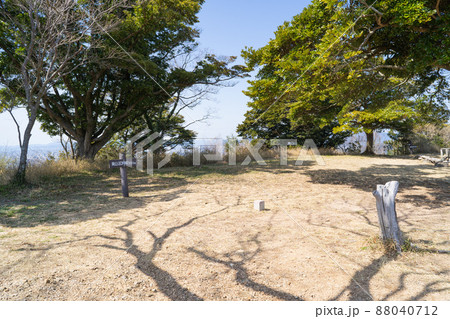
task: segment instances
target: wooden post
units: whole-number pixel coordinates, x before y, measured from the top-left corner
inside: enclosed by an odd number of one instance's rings
[[[120,171],[121,181],[122,191],[123,197],[129,197],[128,182],[127,176],[126,163],[120,167]],[[126,157],[125,153],[120,153],[119,155],[119,159],[122,160],[123,160],[124,164],[126,161]]]
[[[393,240],[396,246],[397,252],[401,253],[401,247],[403,244],[403,240],[401,232],[398,225],[397,216],[395,208],[395,197],[397,193],[399,185],[399,182],[395,181],[391,181],[384,185],[377,185],[377,190],[373,192],[374,197],[375,195],[379,222],[381,231],[381,238],[384,240]]]
[[[121,183],[122,189],[123,197],[129,197],[128,185],[127,172],[126,170],[127,166],[133,167],[137,167],[137,163],[136,159],[132,159],[128,161],[126,160],[126,156],[124,153],[120,153],[119,156],[120,160],[110,160],[109,163],[109,168],[120,168]]]

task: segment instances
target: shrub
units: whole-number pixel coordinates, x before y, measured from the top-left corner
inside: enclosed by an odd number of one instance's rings
[[[106,167],[105,161],[99,160],[94,162],[85,160],[76,160],[64,158],[55,159],[52,157],[42,161],[31,162],[27,168],[27,181],[34,184],[50,179],[70,175],[92,171],[105,169]]]
[[[416,127],[413,131],[413,135],[411,141],[413,145],[417,146],[418,151],[426,153],[435,153],[439,152],[440,148],[450,147],[450,125],[445,125],[441,128],[431,124],[427,124]]]
[[[5,154],[0,154],[0,185],[4,185],[8,183],[10,181],[14,174],[16,165],[16,160],[10,157]]]
[[[450,147],[450,125],[445,125],[440,127],[432,124],[426,124],[415,127],[411,132],[390,132],[389,135],[391,140],[385,142],[388,148],[388,153],[394,155],[411,154],[410,146],[414,146],[414,153],[439,153],[440,148]]]

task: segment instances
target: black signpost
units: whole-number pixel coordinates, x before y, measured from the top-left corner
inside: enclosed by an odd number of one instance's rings
[[[126,167],[129,166],[136,167],[136,159],[132,159],[131,163],[127,162],[125,153],[120,153],[119,156],[120,160],[110,160],[109,164],[109,168],[120,168],[121,184],[123,197],[129,197],[128,183]]]

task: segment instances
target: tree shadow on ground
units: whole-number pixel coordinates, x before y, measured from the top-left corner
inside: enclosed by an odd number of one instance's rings
[[[125,234],[125,238],[115,237],[99,235],[109,241],[118,241],[122,242],[122,246],[115,246],[107,244],[97,246],[117,250],[124,251],[136,258],[136,267],[143,273],[154,280],[160,292],[171,300],[184,301],[192,301],[203,300],[203,298],[183,287],[170,273],[156,265],[154,262],[155,257],[164,247],[165,243],[173,233],[189,226],[197,220],[217,214],[229,208],[225,207],[210,213],[194,217],[179,225],[167,228],[165,232],[160,236],[158,236],[150,230],[147,231],[153,240],[150,252],[147,253],[137,247],[133,234],[129,228],[140,219],[138,218],[128,222],[124,225],[117,228]],[[272,288],[266,285],[258,283],[251,279],[245,266],[245,263],[249,262],[261,252],[261,243],[258,239],[259,233],[246,242],[245,248],[251,244],[256,245],[256,249],[245,249],[238,253],[236,252],[224,255],[224,259],[220,259],[212,257],[201,251],[193,247],[188,248],[189,251],[210,262],[218,263],[224,265],[230,269],[236,271],[236,281],[241,284],[255,291],[263,293],[281,300],[301,300],[300,297],[281,291]],[[240,260],[235,261],[233,257],[240,256]]]
[[[383,184],[396,179],[400,184],[399,194],[405,197],[397,202],[411,202],[415,205],[431,208],[439,208],[449,203],[450,199],[450,194],[448,190],[450,187],[450,180],[445,178],[435,179],[428,176],[430,172],[434,173],[437,168],[421,165],[370,165],[372,166],[361,168],[357,171],[351,170],[337,169],[315,170],[305,170],[304,173],[310,177],[310,182],[316,184],[339,185],[346,185],[356,189],[369,192],[373,192],[376,188],[376,184]],[[428,193],[431,197],[420,195],[412,195],[406,193],[416,187],[422,187],[426,188]]]
[[[414,295],[409,298],[410,301],[414,301],[423,300],[423,298],[430,294],[450,290],[450,288],[433,288],[437,285],[443,283],[448,283],[448,281],[438,280],[440,281],[434,281],[430,283],[423,287],[421,291]],[[384,301],[388,300],[390,297],[394,296],[406,288],[405,281],[407,276],[415,274],[417,275],[418,273],[407,272],[402,274],[399,279],[399,282],[396,289],[392,291],[380,300]],[[448,271],[444,272],[448,274]]]
[[[183,194],[189,192],[188,186],[189,181],[183,178],[176,177],[150,178],[142,174],[132,173],[129,182],[130,198],[123,198],[121,193],[120,180],[116,174],[103,174],[99,173],[94,175],[82,175],[63,177],[26,188],[4,189],[0,192],[0,225],[8,227],[34,227],[40,225],[57,225],[72,224],[102,217],[107,214],[119,213],[124,210],[130,210],[142,207],[151,202],[168,202],[176,199]]]
[[[193,247],[188,248],[188,250],[196,254],[196,255],[209,262],[220,264],[235,272],[235,281],[239,284],[258,292],[263,293],[268,296],[274,297],[280,300],[291,301],[302,301],[300,297],[270,287],[264,284],[259,283],[250,278],[249,273],[244,264],[251,262],[261,251],[261,243],[258,239],[259,233],[251,237],[245,246],[251,246],[248,244],[253,243],[257,248],[252,250],[247,247],[243,247],[244,249],[239,252],[236,251],[223,254],[221,258],[210,255]],[[238,260],[235,260],[237,256]]]
[[[369,301],[374,300],[370,292],[370,283],[373,278],[380,270],[382,266],[396,259],[398,257],[394,254],[386,253],[380,257],[373,260],[370,264],[355,272],[350,281],[348,285],[339,292],[335,297],[331,298],[331,301],[335,301],[342,297],[347,291],[348,295],[348,300],[353,301]]]
[[[370,289],[371,280],[378,274],[382,267],[391,262],[396,260],[399,256],[392,252],[385,252],[382,256],[373,260],[370,264],[355,272],[348,285],[341,290],[337,295],[329,300],[334,301],[339,300],[347,291],[348,300],[353,301],[370,301],[374,299]],[[450,291],[450,288],[435,288],[436,285],[450,282],[443,280],[438,280],[427,284],[420,292],[407,299],[413,301],[421,300],[429,294],[445,291]],[[406,278],[410,275],[423,275],[423,273],[405,272],[400,275],[397,287],[378,300],[386,301],[408,288],[405,283]],[[441,274],[446,274],[450,270],[446,270]],[[442,252],[447,254],[449,252]]]
[[[223,208],[214,212],[192,218],[180,225],[169,228],[159,237],[149,230],[147,232],[153,239],[153,243],[150,252],[146,253],[137,247],[133,234],[128,228],[140,219],[138,218],[128,222],[124,225],[118,228],[125,234],[126,238],[113,237],[101,235],[99,236],[109,240],[121,241],[124,247],[115,246],[107,244],[99,246],[101,247],[123,251],[135,257],[136,259],[136,267],[143,273],[154,280],[160,292],[171,300],[178,301],[199,301],[204,299],[180,285],[174,277],[170,273],[156,265],[153,260],[162,249],[167,239],[175,232],[190,225],[196,220],[217,214],[227,209]]]

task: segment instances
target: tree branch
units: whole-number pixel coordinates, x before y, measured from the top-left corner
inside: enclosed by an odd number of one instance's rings
[[[17,129],[19,142],[19,146],[22,147],[22,140],[21,135],[20,126],[15,117],[13,114],[13,110],[8,108],[7,110],[10,115],[15,123]]]

